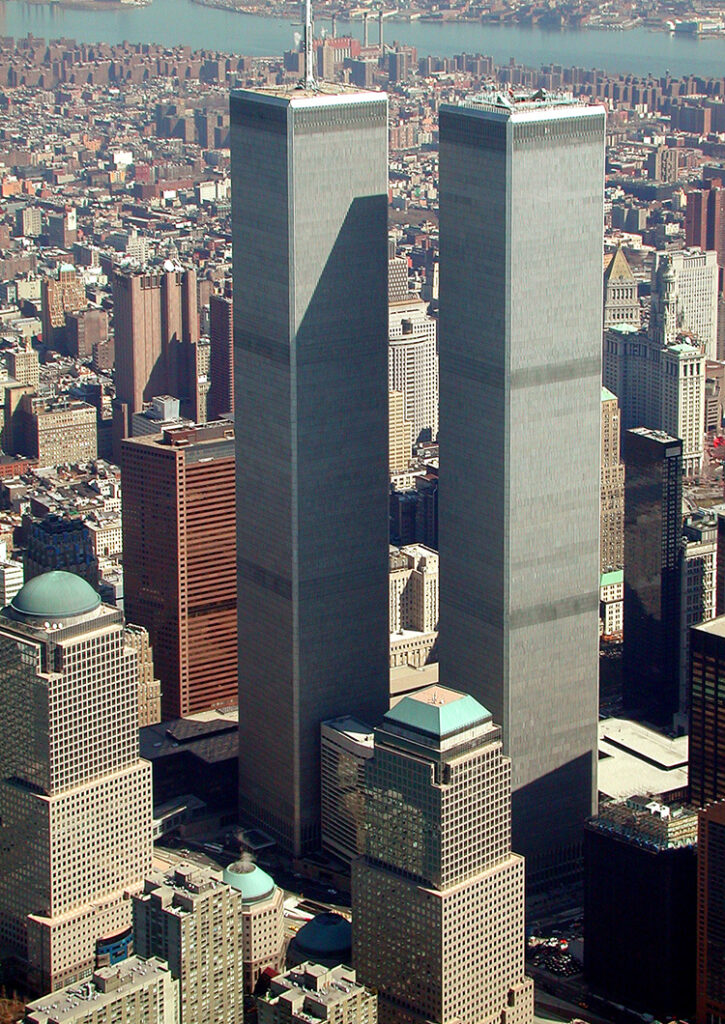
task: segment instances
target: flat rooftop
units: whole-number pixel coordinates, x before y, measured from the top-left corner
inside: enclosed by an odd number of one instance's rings
[[[672,739],[645,725],[625,719],[611,718],[599,722],[599,740],[598,783],[600,795],[615,800],[624,800],[640,793],[664,794],[683,789],[688,785],[688,736],[683,736]]]
[[[165,962],[156,958],[144,960],[136,955],[111,967],[102,968],[96,971],[90,980],[72,985],[49,994],[27,1005],[27,1019],[34,1024],[60,1024],[67,1019],[73,1020],[84,1014],[98,1013],[121,996],[127,996],[169,973]]]
[[[703,632],[717,636],[725,637],[725,614],[714,619],[701,623],[694,627],[699,632]]]
[[[282,103],[291,104],[296,107],[333,105],[337,103],[363,102],[387,100],[387,93],[360,89],[353,86],[348,86],[341,83],[319,82],[314,89],[292,85],[268,86],[257,89],[241,89],[231,91],[232,99],[254,99],[261,102]]]
[[[448,110],[465,109],[479,112],[484,115],[494,114],[505,120],[511,119],[531,121],[542,120],[558,120],[574,117],[598,117],[604,115],[604,107],[597,105],[592,106],[574,99],[570,92],[555,92],[550,93],[543,89],[533,90],[508,90],[494,86],[455,104],[442,105]]]

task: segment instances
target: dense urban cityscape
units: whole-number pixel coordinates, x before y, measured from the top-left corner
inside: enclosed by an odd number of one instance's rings
[[[0,1021],[40,1024],[583,1024],[723,1023],[725,999],[725,80],[704,71],[647,75],[470,53],[434,56],[404,42],[406,21],[463,21],[670,31],[674,39],[723,34],[722,5],[704,2],[399,4],[395,7],[198,0],[198,4],[294,19],[286,52],[267,56],[159,43],[0,36],[0,892]]]

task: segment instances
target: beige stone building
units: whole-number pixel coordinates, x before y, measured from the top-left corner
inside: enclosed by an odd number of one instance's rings
[[[319,1021],[331,1024],[377,1024],[377,998],[374,992],[357,983],[355,970],[342,965],[331,968],[306,962],[274,978],[266,996],[258,1001],[257,1010],[260,1024],[315,1024]]]
[[[353,863],[353,958],[360,981],[379,990],[379,1016],[382,1024],[411,1024],[422,1021],[455,1024],[531,1024],[533,1017],[533,983],[524,975],[524,859],[511,852],[511,763],[502,753],[501,732],[486,709],[470,696],[437,684],[406,697],[392,708],[375,731],[374,757],[366,763],[366,855]]]
[[[365,809],[364,790],[365,764],[373,754],[373,729],[348,715],[321,723],[321,840],[323,848],[348,863],[365,852]]]
[[[94,460],[97,456],[97,416],[95,408],[81,401],[64,399],[50,400],[25,393],[20,402],[23,417],[26,453],[37,458],[40,466],[55,466],[65,463],[81,463]]]
[[[159,679],[155,677],[152,648],[149,641],[149,635],[146,628],[129,623],[125,627],[124,636],[125,642],[135,652],[138,687],[138,728],[159,723],[161,719],[161,684]]]
[[[121,554],[123,549],[122,532],[122,521],[120,516],[114,516],[109,518],[99,517],[97,521],[87,520],[85,524],[89,532],[94,553],[97,559],[112,558]]]
[[[26,1006],[25,1024],[178,1024],[178,983],[172,976],[164,962],[154,958],[147,960],[134,956],[111,967],[104,967],[95,971],[90,981],[57,990]]]
[[[408,469],[412,455],[412,422],[405,418],[405,398],[401,391],[389,391],[389,470],[391,475],[404,472]]]
[[[9,352],[6,357],[8,366],[9,375],[20,384],[30,386],[36,390],[39,383],[39,362],[38,353],[28,345],[28,347],[20,348]]]
[[[400,549],[390,548],[389,599],[391,668],[408,665],[419,669],[430,660],[438,637],[439,569],[438,553],[420,544],[407,546]]]
[[[266,873],[251,863],[234,865],[225,871],[224,880],[209,870],[182,864],[164,874],[155,873],[147,879],[143,894],[133,897],[135,951],[142,956],[158,956],[167,961],[172,974],[180,983],[180,1024],[235,1024],[242,1019],[244,992],[252,990],[259,974],[266,966],[281,969],[284,956],[283,894]]]
[[[622,249],[618,248],[610,258],[604,273],[604,329],[623,323],[629,324],[639,328],[640,324],[640,310],[637,281]]]
[[[624,553],[624,484],[625,470],[620,451],[621,429],[621,416],[617,397],[606,388],[602,388],[601,407],[601,456],[600,529],[600,573],[622,569]]]
[[[3,946],[28,964],[31,987],[48,992],[88,977],[93,967],[96,941],[129,928],[132,907],[125,893],[141,886],[151,867],[152,839],[151,766],[138,757],[138,724],[135,656],[124,642],[123,613],[103,604],[91,585],[74,574],[56,570],[29,580],[0,615],[0,716],[3,735],[13,739],[0,747],[0,847],[3,851],[0,875],[0,938]]]

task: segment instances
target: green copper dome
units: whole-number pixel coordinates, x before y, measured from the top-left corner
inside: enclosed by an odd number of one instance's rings
[[[256,865],[251,862],[240,861],[225,868],[223,872],[223,881],[241,892],[244,903],[255,902],[270,896],[275,888],[275,883],[269,875]]]
[[[40,619],[57,621],[85,614],[97,608],[101,602],[99,594],[80,576],[65,571],[55,570],[33,578],[26,583],[11,601],[11,608],[20,615]]]

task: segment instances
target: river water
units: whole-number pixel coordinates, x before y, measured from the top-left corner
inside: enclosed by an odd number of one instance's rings
[[[576,30],[554,31],[533,27],[457,23],[395,22],[385,21],[385,42],[396,40],[417,47],[419,55],[449,56],[461,52],[490,54],[499,64],[514,56],[516,61],[536,67],[545,62],[622,72],[685,75],[721,76],[725,74],[725,37],[705,39],[675,36],[640,28],[627,31],[605,30]],[[68,37],[87,43],[101,41],[116,43],[123,41],[180,45],[258,56],[279,54],[293,46],[293,32],[300,30],[289,21],[281,18],[246,15],[197,5],[190,0],[155,0],[147,7],[104,8],[101,0],[97,10],[64,8],[57,4],[31,3],[26,0],[0,0],[0,34],[20,37],[29,33],[47,38]],[[362,26],[358,20],[350,25],[338,21],[338,34],[351,33],[361,38]],[[370,43],[377,42],[377,25],[370,21]],[[326,22],[318,22],[318,31]]]

